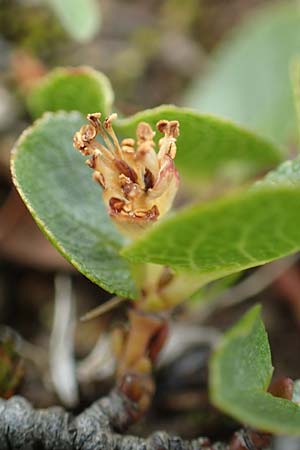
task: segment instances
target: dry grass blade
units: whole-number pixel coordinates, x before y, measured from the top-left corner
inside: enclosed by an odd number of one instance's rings
[[[127,299],[116,297],[112,298],[106,302],[91,310],[80,318],[80,322],[85,322],[96,318],[110,311],[118,306],[122,303],[126,301],[127,301]]]

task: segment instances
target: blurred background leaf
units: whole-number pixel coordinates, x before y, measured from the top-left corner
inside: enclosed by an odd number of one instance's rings
[[[61,110],[70,111],[78,111],[85,115],[92,112],[100,111],[104,116],[110,114],[114,96],[109,79],[102,73],[92,69],[91,67],[77,67],[75,68],[59,68],[55,69],[40,79],[28,93],[26,97],[28,108],[34,118],[41,116],[45,112],[49,111],[53,112]]]
[[[100,28],[101,20],[100,8],[99,3],[94,0],[44,0],[53,10],[65,29],[72,38],[80,42],[85,42],[93,38]]]
[[[293,91],[294,102],[296,117],[296,124],[299,149],[300,147],[300,56],[296,56],[298,57],[294,57],[293,61],[292,61],[290,70],[291,74],[291,79]]]
[[[185,106],[189,106],[204,112],[213,113],[220,116],[228,118],[245,125],[282,144],[291,144],[295,141],[297,130],[289,70],[290,65],[294,57],[300,54],[300,7],[299,2],[289,1],[282,4],[273,2],[252,14],[234,30],[212,55],[211,66],[205,78],[197,80],[188,90],[182,102]]]

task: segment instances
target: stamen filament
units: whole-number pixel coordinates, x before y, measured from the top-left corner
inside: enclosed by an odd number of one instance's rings
[[[120,159],[124,159],[122,150],[117,137],[112,127],[111,122],[117,118],[117,114],[115,113],[113,114],[111,114],[104,122],[104,127],[107,132],[111,137],[115,146],[115,150],[117,154],[117,155]]]

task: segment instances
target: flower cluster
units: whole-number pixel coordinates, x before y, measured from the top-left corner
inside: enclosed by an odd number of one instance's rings
[[[103,187],[103,198],[110,215],[126,234],[133,235],[155,221],[169,210],[177,191],[179,183],[179,177],[173,161],[176,154],[176,139],[179,135],[179,121],[160,120],[156,126],[157,130],[163,134],[158,143],[158,152],[154,151],[156,146],[154,139],[155,134],[150,125],[144,122],[139,123],[136,130],[137,140],[129,138],[123,139],[120,144],[112,125],[113,120],[117,118],[117,114],[112,114],[101,123],[101,113],[94,113],[87,116],[89,124],[83,126],[74,136],[74,147],[84,155],[90,156],[87,163],[94,171],[93,178]],[[102,142],[96,140],[98,135],[102,137]]]

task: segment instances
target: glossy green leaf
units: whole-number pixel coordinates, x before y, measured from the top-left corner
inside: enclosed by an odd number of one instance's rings
[[[270,2],[269,6],[263,8],[252,15],[240,25],[213,55],[211,66],[206,78],[196,81],[183,100],[184,105],[196,108],[203,112],[211,113],[224,117],[229,118],[281,143],[288,143],[295,138],[297,132],[290,75],[290,65],[295,55],[300,55],[300,7],[299,2],[292,1],[279,4]]]
[[[80,42],[85,42],[93,38],[99,29],[101,22],[101,18],[99,5],[96,0],[43,0],[48,3],[58,18],[65,29],[72,38]]]
[[[178,271],[198,273],[200,284],[252,267],[258,266],[300,250],[300,163],[298,158],[294,161],[283,163],[278,170],[268,175],[264,181],[255,184],[253,188],[230,197],[191,207],[156,225],[139,240],[123,251],[124,255],[134,261],[146,261],[170,266]]]
[[[211,359],[209,375],[210,383],[210,394],[214,405],[241,422],[261,430],[278,434],[300,435],[300,407],[289,400],[275,397],[266,392],[270,382],[273,370],[269,345],[267,335],[260,317],[260,307],[254,307],[224,336]]]
[[[101,112],[104,116],[110,113],[114,97],[110,82],[104,74],[96,71],[88,67],[82,67],[73,68],[56,68],[43,78],[30,92],[26,100],[29,110],[34,118],[41,116],[45,112],[53,112],[61,110],[70,111],[78,110],[83,114],[97,112]]]
[[[178,149],[176,157],[176,165],[181,173],[193,178],[200,182],[199,177],[206,178],[222,174],[233,175],[238,172],[248,176],[278,164],[281,159],[281,153],[273,144],[229,122],[210,116],[201,115],[193,111],[169,105],[141,112],[131,117],[118,121],[116,125],[117,131],[124,136],[134,138],[137,124],[142,121],[146,121],[154,127],[160,119],[179,120],[180,124],[180,135],[178,139]],[[157,140],[160,134],[157,133]]]
[[[59,251],[81,272],[91,280],[108,291],[114,293],[131,298],[135,296],[135,286],[127,263],[119,254],[120,247],[123,243],[123,239],[115,229],[106,211],[101,198],[101,191],[98,185],[92,181],[90,170],[84,163],[84,158],[73,149],[72,142],[73,133],[81,127],[85,120],[79,113],[67,113],[62,112],[54,114],[48,113],[23,134],[17,143],[12,158],[12,170],[14,182],[20,194],[40,228]]]

